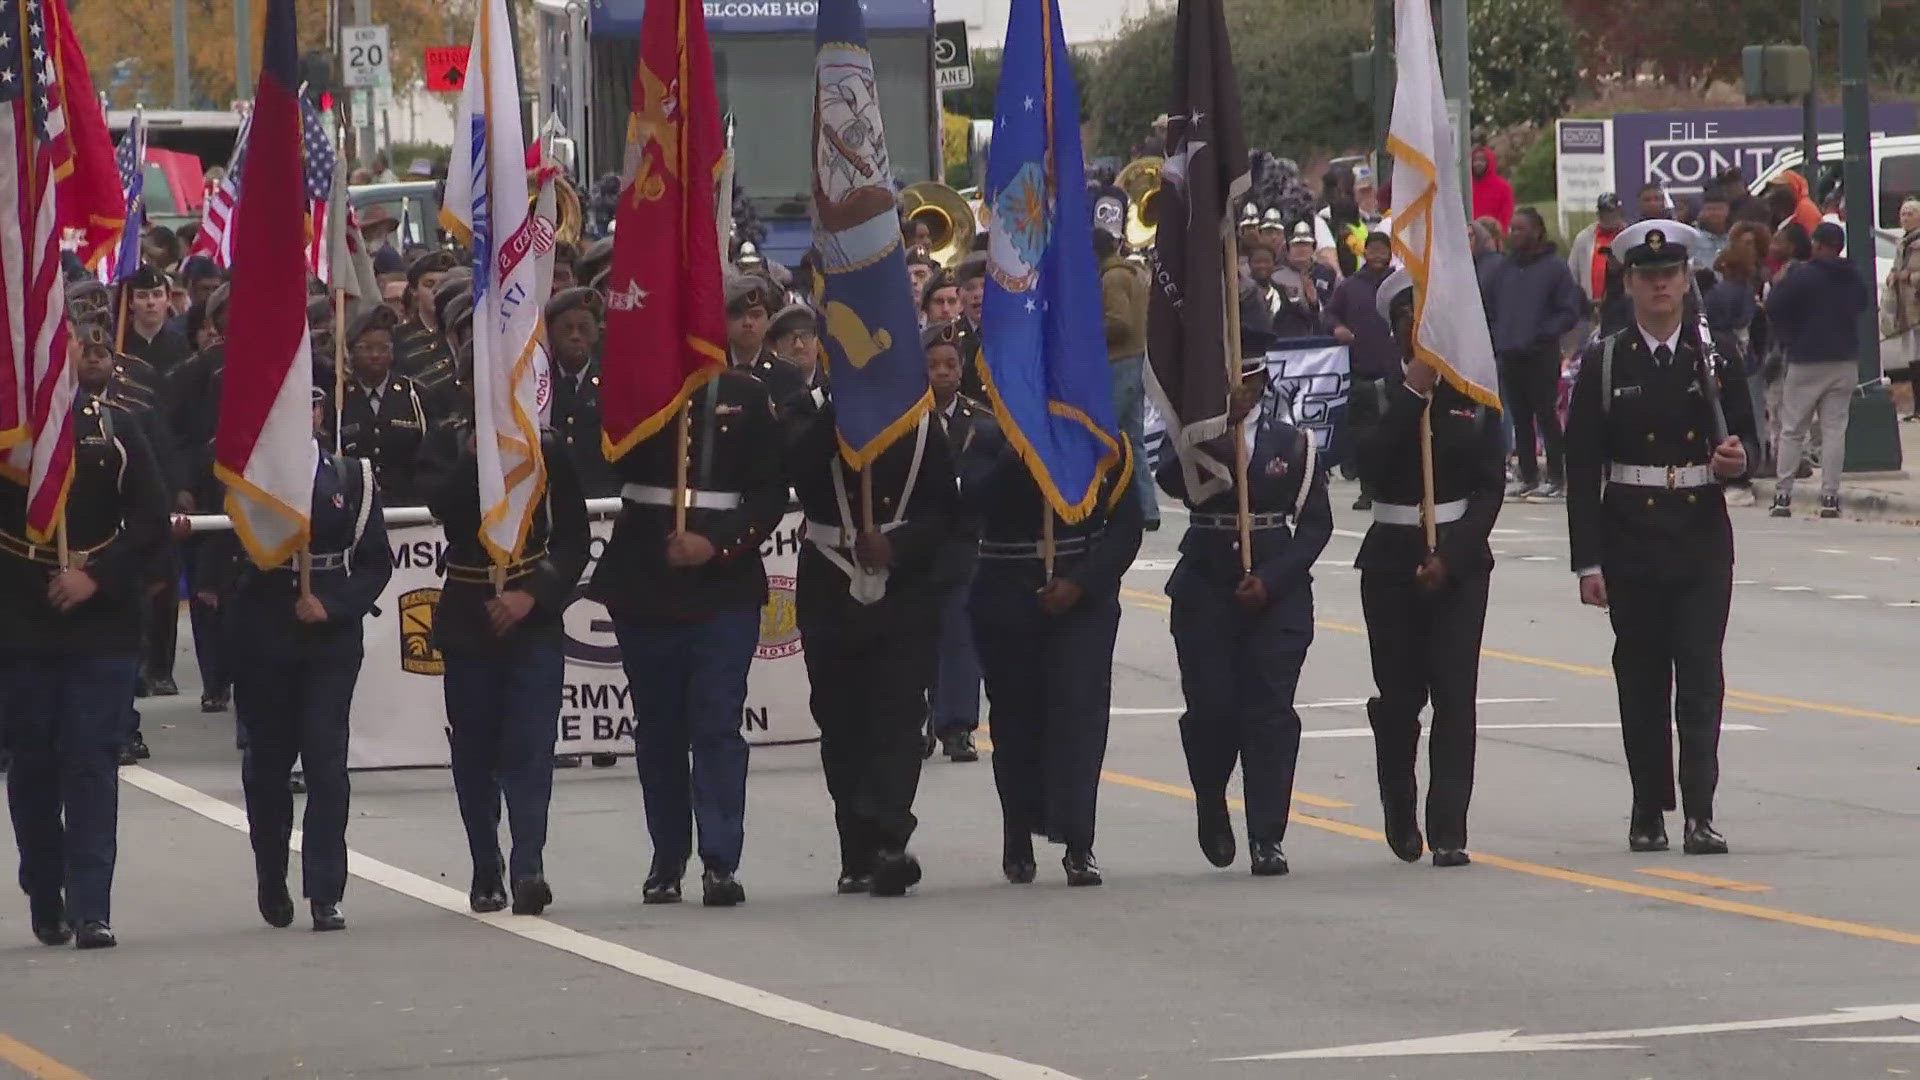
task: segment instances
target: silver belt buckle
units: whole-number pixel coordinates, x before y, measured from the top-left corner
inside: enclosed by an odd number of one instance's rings
[[[1670,491],[1677,489],[1677,466],[1670,465],[1666,467],[1666,488]]]

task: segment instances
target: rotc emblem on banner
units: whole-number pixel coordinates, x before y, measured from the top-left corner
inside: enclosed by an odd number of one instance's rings
[[[1053,202],[1048,193],[1047,179],[1040,162],[1029,161],[1023,164],[1012,179],[993,201],[992,220],[1003,227],[990,231],[989,269],[995,281],[1010,293],[1024,293],[1033,289],[1039,281],[1039,266],[1051,238],[1053,215]]]
[[[779,575],[768,575],[769,596],[761,612],[759,641],[755,655],[758,660],[778,660],[798,654],[803,647],[797,621],[797,605],[795,595],[795,578]]]
[[[410,673],[431,676],[444,676],[445,658],[433,643],[434,616],[442,590],[435,586],[408,591],[398,597],[401,668]]]

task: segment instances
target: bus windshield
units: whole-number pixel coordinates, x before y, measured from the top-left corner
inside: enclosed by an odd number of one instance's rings
[[[712,42],[721,108],[735,118],[736,179],[749,197],[776,205],[807,199],[811,187],[814,39],[811,34],[715,35]],[[870,39],[891,165],[899,180],[908,183],[930,178],[930,96],[926,36],[876,33]]]

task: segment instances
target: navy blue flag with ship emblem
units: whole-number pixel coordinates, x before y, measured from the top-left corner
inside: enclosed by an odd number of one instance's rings
[[[843,457],[855,468],[864,468],[898,438],[912,430],[933,405],[924,352],[920,345],[917,309],[907,269],[871,54],[859,0],[821,0],[817,14],[816,89],[813,141],[813,232],[823,271],[815,301],[824,314],[823,342]]]

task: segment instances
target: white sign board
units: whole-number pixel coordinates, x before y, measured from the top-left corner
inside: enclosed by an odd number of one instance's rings
[[[442,582],[437,566],[446,545],[440,525],[391,527],[388,540],[396,568],[379,604],[380,613],[365,620],[365,656],[353,700],[349,766],[356,769],[446,765],[450,760],[441,676],[445,664],[432,644],[432,621]],[[762,612],[761,639],[751,671],[741,728],[750,744],[772,744],[808,741],[819,737],[809,712],[808,687],[793,591],[802,518],[792,513],[762,548],[771,594]],[[566,666],[555,740],[555,753],[632,752],[633,703],[608,614],[600,604],[577,596],[564,613]],[[594,522],[589,578],[613,526],[611,521]]]
[[[343,85],[348,88],[362,89],[391,84],[389,38],[388,28],[382,25],[341,28],[341,66],[343,74]]]
[[[1583,224],[1597,214],[1597,200],[1601,194],[1618,193],[1614,151],[1613,124],[1612,119],[1559,119],[1555,123],[1557,223],[1560,236],[1570,241],[1574,230],[1573,221]]]

